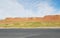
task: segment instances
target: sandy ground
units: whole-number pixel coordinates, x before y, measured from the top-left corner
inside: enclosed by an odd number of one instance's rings
[[[60,27],[0,27],[0,29],[60,29]]]

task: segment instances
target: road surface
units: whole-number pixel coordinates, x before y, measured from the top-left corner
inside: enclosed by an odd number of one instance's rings
[[[0,29],[0,38],[60,38],[60,29]]]

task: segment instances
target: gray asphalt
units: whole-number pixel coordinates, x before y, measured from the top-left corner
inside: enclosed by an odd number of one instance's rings
[[[60,38],[60,29],[0,29],[0,38]]]

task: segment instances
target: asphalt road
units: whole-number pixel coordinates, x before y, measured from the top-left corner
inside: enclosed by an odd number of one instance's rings
[[[60,29],[0,29],[0,38],[60,38]]]

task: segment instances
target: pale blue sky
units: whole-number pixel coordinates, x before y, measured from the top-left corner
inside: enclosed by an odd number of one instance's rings
[[[46,15],[60,15],[60,0],[0,0],[0,19],[10,17],[42,17]]]

